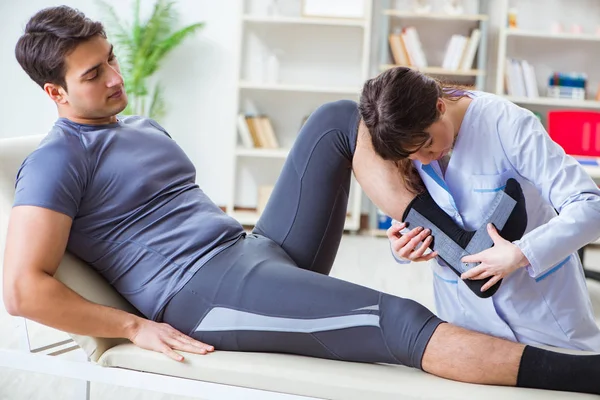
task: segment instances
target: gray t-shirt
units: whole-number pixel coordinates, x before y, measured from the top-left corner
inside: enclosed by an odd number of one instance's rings
[[[143,117],[126,117],[113,124],[96,126],[76,123],[61,117],[38,148],[25,159],[18,173],[14,206],[28,205],[42,207],[66,214],[73,219],[67,250],[90,264],[131,303],[148,318],[160,320],[160,312],[169,299],[179,290],[205,262],[230,245],[243,234],[242,226],[213,203],[195,183],[195,168],[182,150],[156,122]]]

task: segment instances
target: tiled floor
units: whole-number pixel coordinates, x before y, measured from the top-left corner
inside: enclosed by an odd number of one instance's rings
[[[426,264],[399,265],[394,262],[389,253],[389,247],[386,239],[366,236],[345,236],[332,274],[337,277],[384,291],[413,299],[434,310],[431,271]],[[76,381],[67,379],[0,368],[0,400],[59,400],[68,399]],[[92,400],[183,400],[187,398],[176,396],[168,396],[151,392],[100,384],[92,384]],[[18,340],[14,327],[14,321],[0,306],[0,348],[17,348]],[[30,331],[33,338],[33,347],[39,347],[66,335],[38,325],[32,324]],[[598,320],[600,322],[600,282],[587,281]],[[586,253],[585,265],[600,270],[600,248],[592,248]]]

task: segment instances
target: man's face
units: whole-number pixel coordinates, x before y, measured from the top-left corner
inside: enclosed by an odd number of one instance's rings
[[[106,39],[98,35],[78,45],[65,59],[65,65],[66,71],[65,76],[68,92],[61,88],[59,90],[61,95],[57,101],[60,115],[81,123],[101,123],[114,122],[117,114],[127,106],[127,97],[124,90],[123,81],[117,60],[113,53],[113,49]]]

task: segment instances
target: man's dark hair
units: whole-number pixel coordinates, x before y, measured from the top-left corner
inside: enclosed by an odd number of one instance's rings
[[[52,83],[60,86],[67,90],[65,78],[65,57],[79,44],[97,35],[106,36],[103,25],[99,22],[93,21],[86,17],[81,11],[65,6],[58,6],[44,9],[36,13],[27,23],[24,34],[19,38],[15,50],[16,58],[23,69],[42,89],[45,83]]]

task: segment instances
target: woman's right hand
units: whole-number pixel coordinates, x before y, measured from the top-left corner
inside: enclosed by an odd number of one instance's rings
[[[136,326],[129,339],[136,345],[141,348],[162,353],[176,361],[183,361],[185,358],[174,350],[178,350],[203,355],[208,353],[214,351],[214,347],[196,340],[180,332],[166,323],[159,323],[141,318],[136,320]]]
[[[400,231],[406,227],[406,223],[394,223],[387,231],[387,235],[391,243],[391,249],[396,258],[407,261],[418,262],[431,260],[437,256],[437,252],[433,251],[428,254],[424,255],[432,241],[432,237],[429,229],[424,229],[421,227],[417,227],[402,235]]]

